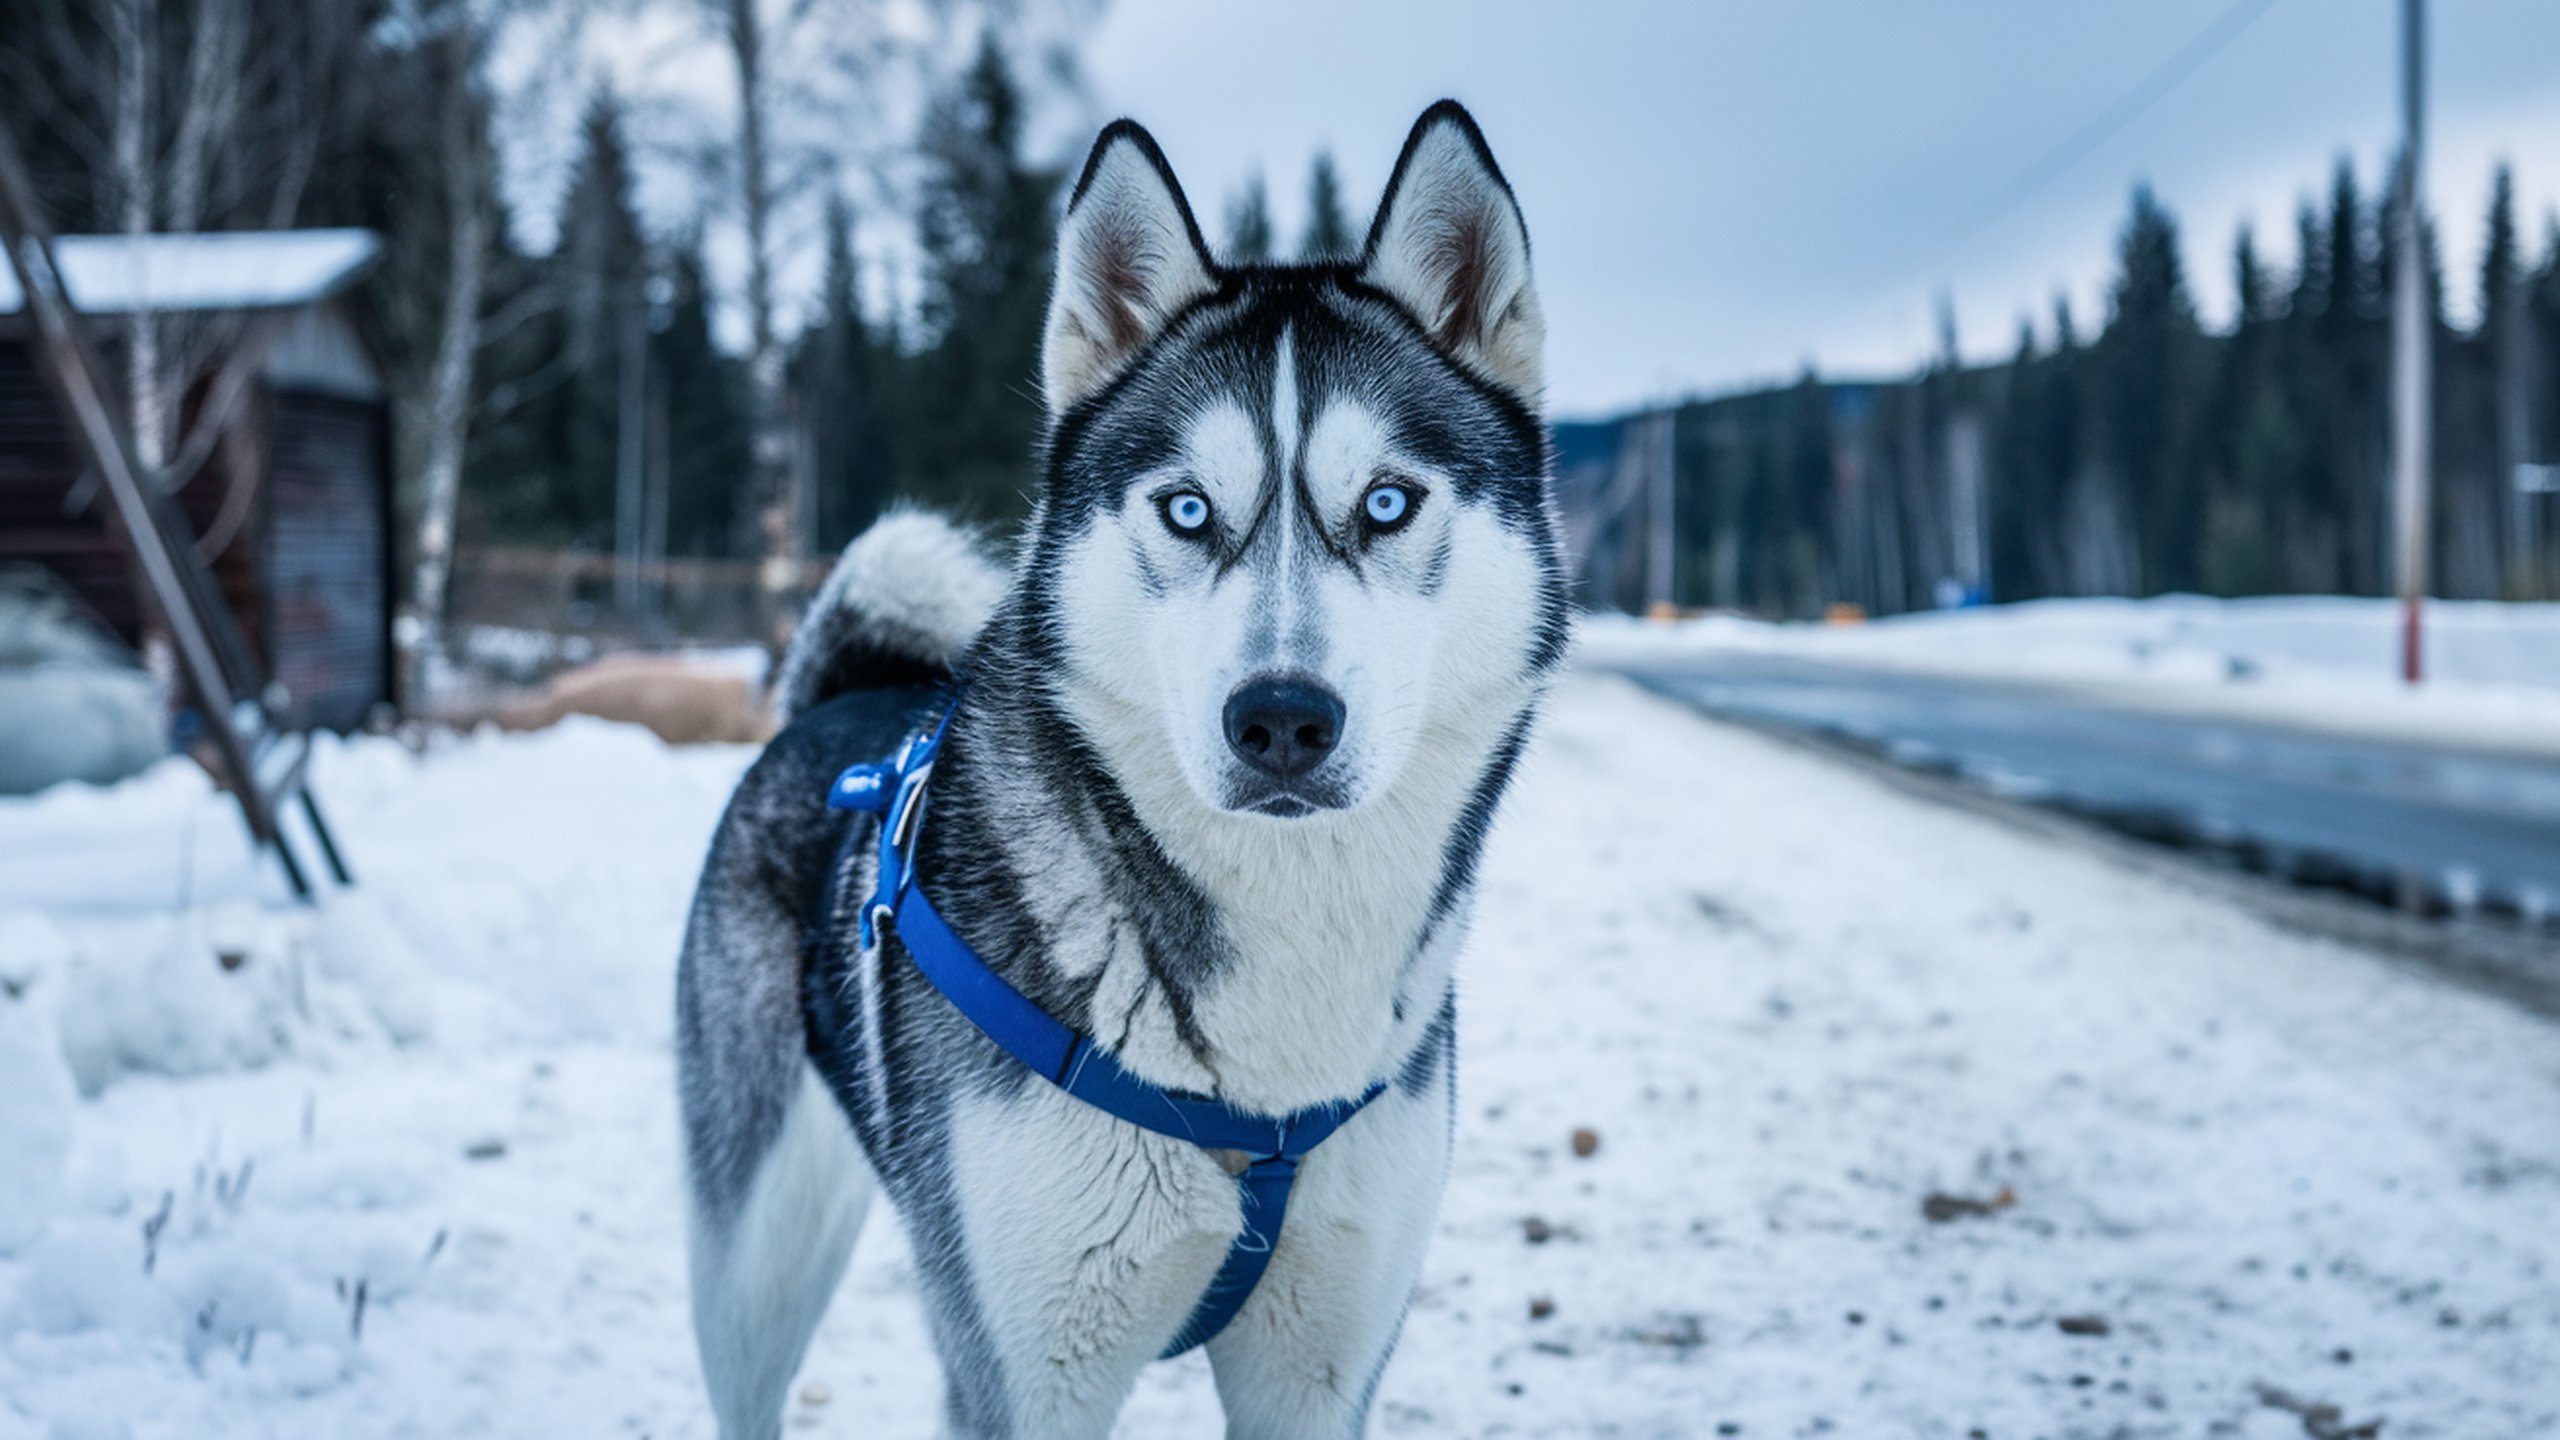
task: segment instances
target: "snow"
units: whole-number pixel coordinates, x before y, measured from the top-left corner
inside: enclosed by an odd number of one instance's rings
[[[2551,1024],[2370,955],[2279,930],[2175,881],[1908,796],[1862,774],[1586,675],[1568,679],[1495,835],[1464,980],[1458,1149],[1450,1198],[1372,1428],[1379,1435],[2079,1435],[2302,1434],[2261,1385],[2410,1437],[2544,1434],[2558,1430],[2560,1053]],[[666,748],[635,729],[576,719],[540,734],[324,744],[313,772],[365,883],[314,913],[290,906],[201,776],[172,760],[123,785],[0,802],[0,1393],[0,1440],[90,1436],[708,1434],[687,1331],[669,1045],[672,960],[701,847],[748,750]],[[792,1432],[931,1433],[937,1388],[903,1237],[879,1210],[795,1393]],[[1121,1434],[1215,1434],[1216,1396],[1195,1356],[1146,1373]],[[1993,1202],[1985,1215],[1930,1221],[1929,1195]],[[2102,1318],[2106,1335],[2064,1334],[2061,1317]]]
[[[1773,624],[1724,615],[1666,625],[1596,616],[1586,628],[1587,653],[1612,662],[1724,649],[1779,653],[1832,663],[1893,667],[2073,689],[2121,704],[2488,749],[2560,754],[2560,603],[2428,602],[2422,614],[2427,683],[2413,690],[2400,681],[2400,610],[2396,601],[2337,596],[2292,596],[2231,600],[2173,594],[2146,599],[2064,599],[1905,615],[1857,625]]]
[[[79,612],[74,601],[39,571],[0,567],[0,794],[24,794],[68,778],[102,784],[132,775],[169,750],[160,688],[122,645]]]
[[[379,252],[379,240],[363,229],[312,229],[308,230],[182,234],[62,236],[54,242],[54,251],[72,306],[85,313],[114,314],[146,307],[169,311],[250,309],[297,305],[322,298],[349,282]],[[25,296],[13,271],[0,266],[0,315],[17,313]]]
[[[56,1010],[67,941],[41,914],[23,913],[0,920],[0,1154],[9,1157],[9,1168],[0,1171],[0,1255],[20,1251],[40,1237],[60,1202],[75,1116],[75,1089],[58,1034]]]
[[[166,704],[158,684],[147,674],[136,669],[61,664],[19,667],[0,665],[0,794],[21,794],[65,780],[108,782],[133,774],[169,750],[164,719]]]

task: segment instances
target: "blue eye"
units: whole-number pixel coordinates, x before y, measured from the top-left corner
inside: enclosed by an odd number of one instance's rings
[[[1195,491],[1181,491],[1166,497],[1160,502],[1164,518],[1169,527],[1179,533],[1190,534],[1199,532],[1207,525],[1211,514],[1211,507],[1206,497]]]
[[[1412,489],[1402,484],[1383,482],[1370,487],[1364,498],[1363,507],[1366,518],[1373,529],[1381,532],[1396,528],[1409,518],[1417,497]]]

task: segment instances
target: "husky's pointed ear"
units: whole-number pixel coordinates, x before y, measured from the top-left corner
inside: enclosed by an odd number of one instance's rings
[[[1133,121],[1122,119],[1100,133],[1072,195],[1060,228],[1055,280],[1044,329],[1042,365],[1045,398],[1053,417],[1105,387],[1182,308],[1216,288],[1216,268],[1176,179],[1151,135]]]
[[[1473,118],[1454,100],[1442,100],[1422,114],[1404,146],[1367,239],[1360,278],[1400,301],[1441,349],[1537,411],[1542,387],[1543,322],[1531,277],[1528,238],[1516,203]]]

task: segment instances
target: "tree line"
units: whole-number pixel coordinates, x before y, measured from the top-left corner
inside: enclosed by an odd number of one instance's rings
[[[1027,511],[1042,420],[1036,369],[1064,171],[1037,162],[1024,148],[1024,93],[993,34],[927,111],[916,142],[916,280],[912,306],[870,304],[849,202],[835,197],[825,209],[823,277],[805,322],[785,348],[785,399],[803,509],[792,519],[820,555],[842,544],[890,502],[916,501],[1001,527]],[[564,297],[496,349],[487,380],[497,398],[465,475],[482,534],[531,544],[600,547],[613,544],[624,357],[612,337],[645,335],[643,367],[673,403],[650,402],[666,484],[665,554],[737,559],[762,554],[761,517],[741,484],[752,449],[750,356],[728,354],[715,342],[699,230],[652,239],[635,205],[623,105],[599,93],[586,111],[581,151],[558,216],[558,242],[548,255],[508,254],[492,303],[502,313],[519,291]],[[1313,160],[1301,257],[1341,255],[1357,247],[1329,153]],[[1223,252],[1239,261],[1280,259],[1264,181],[1254,176],[1228,207]]]
[[[384,240],[360,307],[388,373],[409,608],[432,649],[457,547],[513,545],[651,561],[807,562],[836,548],[888,503],[907,498],[1002,526],[1025,512],[1042,418],[1035,370],[1063,172],[1030,152],[1025,129],[1038,86],[1073,89],[1071,48],[1095,6],[1060,0],[1046,32],[1037,0],[932,12],[974,42],[946,56],[896,35],[875,0],[394,0],[33,0],[0,8],[0,121],[30,158],[58,233],[137,233],[361,225]],[[147,459],[183,449],[191,386],[239,326],[143,313],[109,340]],[[583,27],[646,12],[683,34],[690,68],[714,67],[735,90],[734,113],[699,114],[690,95],[619,91],[579,58]],[[545,126],[542,87],[581,92],[570,164],[547,214],[514,213],[500,152]],[[1346,254],[1356,243],[1329,154],[1310,170],[1303,256]],[[1283,254],[1258,175],[1227,206],[1225,249],[1239,261]],[[874,227],[913,235],[886,276],[864,273],[855,192],[868,193]],[[788,299],[777,276],[805,248],[823,257],[814,296]],[[684,174],[684,201],[643,216],[643,175]],[[885,114],[870,96],[912,82],[926,98],[910,114]],[[745,275],[723,288],[711,255],[744,239]],[[493,62],[514,55],[511,92]]]
[[[2299,208],[2292,267],[2271,266],[2245,225],[2231,245],[2234,317],[2221,329],[2201,321],[2186,278],[2178,220],[2148,187],[2137,187],[2117,241],[2103,324],[2085,337],[2064,299],[2044,327],[2022,320],[2013,354],[2000,364],[1964,364],[1945,318],[1939,355],[1911,379],[1869,384],[1805,373],[1795,385],[1683,404],[1673,417],[1676,600],[1799,616],[1845,602],[1879,614],[1971,599],[2169,592],[2380,594],[2391,588],[2390,320],[2397,199],[2366,194],[2351,163],[2340,160],[2323,201]],[[2432,594],[2456,598],[2560,596],[2560,501],[2533,463],[2560,460],[2560,219],[2547,220],[2538,246],[2520,233],[2511,174],[2502,166],[2491,187],[2472,323],[2450,323],[2432,225],[2422,246],[2434,356]],[[1580,517],[1592,595],[1605,604],[1641,601],[1641,478],[1614,425],[1601,436],[1563,432],[1568,514]]]
[[[359,307],[390,389],[406,597],[424,648],[434,650],[457,545],[529,545],[649,560],[803,561],[838,543],[895,496],[1001,521],[1022,509],[1040,417],[1034,371],[1060,173],[1027,152],[1028,74],[1053,97],[1074,89],[1072,47],[1097,7],[1085,0],[932,7],[922,32],[872,0],[30,0],[0,8],[0,122],[29,158],[56,233],[139,233],[363,226],[383,239]],[[146,313],[105,334],[147,459],[182,448],[192,386],[240,324]],[[574,155],[550,215],[515,213],[526,187],[502,185],[502,151],[546,143],[553,102],[577,91]],[[647,17],[682,39],[681,55],[618,90],[582,46],[592,27]],[[857,254],[857,193],[891,229],[912,227],[911,274],[868,285]],[[777,577],[757,624],[785,613],[806,565],[752,567]],[[809,251],[823,252],[823,284],[803,301],[780,278]],[[649,220],[638,202],[643,173],[680,178]],[[699,99],[703,75],[727,87],[720,106]],[[905,111],[878,97],[911,89],[924,97]]]

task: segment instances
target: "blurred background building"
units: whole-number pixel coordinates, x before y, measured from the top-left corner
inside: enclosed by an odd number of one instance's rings
[[[177,500],[236,624],[291,699],[286,709],[295,723],[350,729],[392,698],[391,607],[395,545],[386,392],[372,344],[346,297],[376,249],[365,231],[228,232],[222,235],[74,236],[55,246],[74,303],[112,327],[147,302],[170,327],[221,315],[232,323],[203,341],[201,365],[171,399],[183,414],[231,413],[193,429],[203,443],[171,458]],[[143,648],[154,617],[52,395],[38,373],[15,277],[0,274],[0,565],[41,570],[128,647]]]

